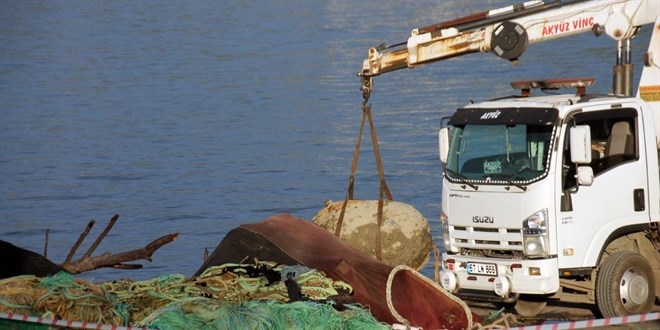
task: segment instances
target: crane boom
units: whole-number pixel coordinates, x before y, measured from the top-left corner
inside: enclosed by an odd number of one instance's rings
[[[405,68],[413,68],[420,65],[476,52],[493,52],[500,57],[514,61],[526,50],[528,44],[555,39],[592,31],[597,35],[604,33],[618,41],[620,58],[616,62],[625,61],[624,43],[635,35],[641,25],[654,23],[660,12],[660,2],[644,0],[580,0],[571,2],[534,0],[515,5],[492,10],[445,22],[414,29],[407,41],[392,48],[370,48],[359,75],[366,78]]]

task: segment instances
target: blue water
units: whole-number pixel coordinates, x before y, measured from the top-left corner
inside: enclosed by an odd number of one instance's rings
[[[508,1],[345,1],[0,1],[0,239],[43,253],[45,234],[49,229],[48,258],[61,263],[91,218],[98,222],[79,251],[80,257],[115,213],[121,217],[95,254],[133,250],[164,234],[180,232],[179,239],[157,250],[152,262],[142,261],[143,270],[98,269],[81,276],[98,281],[128,277],[138,280],[169,273],[192,274],[202,262],[205,248],[212,250],[231,229],[284,211],[309,220],[323,207],[324,200],[340,200],[345,197],[352,155],[361,118],[359,81],[356,77],[368,48],[384,42],[390,44],[406,41],[411,29],[512,3]],[[376,78],[372,103],[387,181],[395,199],[413,205],[430,221],[436,245],[441,243],[438,222],[440,212],[441,166],[437,156],[436,133],[440,118],[468,102],[515,93],[508,84],[515,80],[549,77],[597,77],[595,90],[610,91],[615,45],[609,38],[584,35],[560,41],[531,45],[517,67],[491,54],[476,54],[414,69],[390,73]],[[356,199],[378,198],[377,175],[369,137],[365,135],[356,181]],[[635,41],[636,64],[645,49],[649,34],[644,32]],[[432,277],[431,264],[423,272]]]

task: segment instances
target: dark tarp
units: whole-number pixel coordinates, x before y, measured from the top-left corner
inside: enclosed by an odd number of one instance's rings
[[[39,254],[16,246],[6,241],[0,240],[0,279],[23,275],[33,275],[39,277],[43,277],[55,274],[63,269],[45,257]]]
[[[386,290],[388,278],[394,267],[379,261],[349,245],[318,225],[289,214],[279,214],[257,223],[242,225],[230,231],[196,273],[195,277],[211,266],[216,266],[228,263],[238,263],[248,258],[250,263],[255,258],[262,261],[271,261],[289,265],[298,264],[325,272],[328,277],[346,282],[353,287],[355,300],[369,309],[378,320],[391,324],[400,323],[391,313],[387,303]],[[392,284],[392,304],[396,312],[408,321],[410,325],[430,329],[465,329],[471,325],[463,305],[450,298],[450,294],[443,290],[436,284],[423,279],[410,270],[396,272]],[[468,310],[475,324],[481,318]]]

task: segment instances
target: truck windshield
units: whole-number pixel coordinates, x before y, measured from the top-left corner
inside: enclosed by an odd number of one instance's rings
[[[451,142],[446,174],[448,178],[460,182],[467,182],[474,181],[497,184],[518,183],[523,184],[535,181],[543,177],[547,172],[549,159],[548,150],[550,150],[554,125],[541,125],[519,124],[515,125],[499,124],[487,125],[467,124],[454,127]]]

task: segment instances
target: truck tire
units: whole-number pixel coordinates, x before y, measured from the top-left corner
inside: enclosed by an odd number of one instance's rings
[[[638,253],[627,251],[620,251],[613,254],[604,260],[596,278],[596,304],[603,317],[613,317],[636,314],[641,314],[649,312],[653,306],[655,299],[655,282],[652,270],[647,260]]]
[[[519,299],[515,302],[514,308],[518,315],[526,317],[533,317],[537,315],[545,308],[547,304],[547,300],[545,296],[525,295],[521,295]]]

